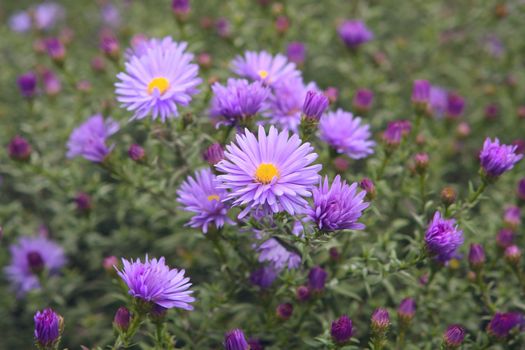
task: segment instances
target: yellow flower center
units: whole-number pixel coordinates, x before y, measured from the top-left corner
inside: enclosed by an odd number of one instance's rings
[[[267,78],[269,74],[268,71],[264,70],[260,70],[258,73],[258,75],[259,75],[262,80],[263,78],[263,80]]]
[[[153,94],[154,89],[158,89],[161,95],[165,93],[165,92],[169,87],[170,85],[168,79],[167,79],[163,77],[157,77],[153,79],[152,79],[148,86],[147,90],[149,95]]]
[[[261,163],[256,170],[255,175],[256,180],[261,183],[265,184],[269,184],[272,180],[275,177],[279,177],[279,172],[275,165],[274,165],[270,163]]]
[[[207,198],[208,201],[214,201],[212,200],[220,201],[220,197],[216,194],[212,194],[214,195],[209,195]]]

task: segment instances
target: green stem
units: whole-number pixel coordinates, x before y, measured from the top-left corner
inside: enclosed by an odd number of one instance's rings
[[[492,303],[487,286],[483,280],[481,271],[480,271],[477,276],[477,284],[480,289],[481,293],[481,297],[485,306],[492,312],[490,313],[494,313],[496,312],[496,308],[494,304]]]
[[[406,331],[406,327],[402,326],[397,337],[396,344],[396,348],[397,350],[401,350],[404,349],[405,337]]]
[[[155,342],[156,343],[155,345],[156,349],[161,350],[165,349],[164,348],[164,339],[163,335],[164,329],[164,323],[162,322],[158,322],[156,323]]]
[[[476,192],[471,195],[468,201],[468,204],[473,204],[483,192],[486,189],[487,185],[486,181],[483,181],[482,183]]]
[[[387,165],[391,157],[390,154],[391,153],[385,152],[385,155],[383,159],[379,169],[376,176],[376,181],[378,181],[382,178]]]
[[[424,216],[425,213],[425,203],[426,205],[425,198],[425,187],[426,177],[424,173],[421,173],[419,177],[419,187],[421,199],[421,211]]]

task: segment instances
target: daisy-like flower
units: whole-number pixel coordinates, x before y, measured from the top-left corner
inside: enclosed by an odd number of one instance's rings
[[[273,93],[267,100],[264,116],[270,118],[270,123],[279,125],[282,129],[297,132],[301,119],[302,108],[308,91],[312,90],[314,91],[318,89],[314,83],[310,83],[305,86],[301,78],[296,78],[283,80],[273,86]]]
[[[120,81],[115,84],[117,99],[127,110],[135,112],[132,119],[142,119],[151,113],[153,120],[160,118],[163,123],[166,119],[178,116],[178,106],[186,106],[190,103],[192,96],[199,91],[195,88],[202,82],[198,75],[198,66],[192,63],[193,55],[185,51],[187,47],[187,43],[175,43],[166,38],[161,41],[147,41],[145,52],[137,52],[126,64],[126,72],[119,73],[117,77]]]
[[[118,123],[109,118],[105,120],[101,115],[94,115],[74,130],[70,136],[67,146],[68,150],[66,156],[69,158],[73,158],[77,156],[81,156],[88,160],[95,162],[102,162],[111,151],[114,145],[107,147],[106,142],[107,138],[117,132],[120,129]]]
[[[367,193],[366,191],[357,192],[358,184],[354,183],[350,186],[337,175],[334,179],[331,187],[328,181],[328,177],[325,177],[324,182],[319,184],[319,188],[313,189],[313,207],[308,209],[308,215],[316,224],[319,230],[326,231],[334,231],[347,229],[356,230],[361,230],[365,228],[364,224],[357,222],[361,216],[363,211],[369,206],[369,202],[364,202],[363,200]]]
[[[479,156],[482,169],[487,176],[491,178],[496,178],[498,177],[507,171],[513,168],[516,163],[524,157],[516,152],[517,146],[500,144],[498,137],[493,141],[489,138],[487,138],[484,143],[483,148]]]
[[[224,118],[226,122],[218,122],[230,125],[238,125],[257,114],[261,109],[265,100],[268,96],[269,92],[268,88],[264,86],[258,81],[251,83],[243,79],[228,79],[226,87],[218,83],[214,83],[211,88],[213,92],[212,106],[210,112],[212,119],[219,120]]]
[[[371,134],[368,124],[361,125],[361,117],[354,118],[351,113],[339,109],[335,112],[330,112],[326,114],[321,118],[319,126],[320,134],[321,139],[337,150],[338,153],[344,153],[353,159],[357,159],[364,158],[373,153],[373,149],[375,142],[371,140]]]
[[[183,210],[196,213],[186,225],[196,228],[201,228],[204,233],[207,233],[209,224],[214,224],[216,228],[221,228],[226,223],[233,224],[233,221],[228,218],[228,207],[223,201],[227,195],[225,190],[217,188],[216,177],[212,174],[211,169],[207,168],[199,171],[196,171],[194,177],[189,176],[182,184],[178,192],[178,201],[184,205]]]
[[[194,292],[189,289],[191,285],[188,277],[184,277],[185,270],[170,269],[165,263],[165,257],[149,259],[147,254],[143,263],[139,258],[135,261],[131,260],[122,259],[123,267],[122,271],[117,269],[118,274],[127,285],[129,289],[128,293],[135,298],[152,303],[167,309],[174,308],[179,308],[187,310],[193,310],[191,303],[196,300],[190,295]]]
[[[431,256],[435,257],[440,263],[446,263],[455,256],[457,250],[463,243],[463,231],[459,230],[454,219],[446,219],[442,218],[440,212],[437,211],[428,226],[425,237],[425,242],[427,250]]]
[[[4,270],[14,290],[16,290],[19,297],[24,295],[31,290],[40,288],[40,284],[38,274],[45,270],[49,275],[57,275],[66,262],[63,249],[58,244],[43,237],[22,237],[18,242],[10,247],[11,257],[11,262]]]
[[[232,70],[237,74],[248,79],[260,81],[267,85],[273,86],[278,83],[284,80],[300,77],[300,73],[296,68],[295,64],[288,61],[284,55],[278,54],[274,56],[265,51],[257,52],[247,51],[244,56],[237,56],[232,62]]]
[[[236,143],[227,146],[224,160],[216,164],[216,168],[225,174],[217,176],[222,184],[218,187],[230,190],[227,199],[233,200],[233,206],[246,205],[245,209],[239,214],[239,218],[246,216],[251,210],[261,209],[275,213],[285,211],[292,215],[303,212],[307,204],[305,197],[311,196],[311,188],[319,179],[318,172],[323,168],[320,164],[311,165],[317,157],[309,143],[303,143],[295,133],[290,138],[287,131],[279,132],[272,126],[267,136],[263,127],[259,125],[258,138],[247,129],[244,134],[240,133],[236,135]]]

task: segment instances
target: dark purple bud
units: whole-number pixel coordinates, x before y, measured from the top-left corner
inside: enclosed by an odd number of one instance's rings
[[[287,47],[287,56],[288,60],[294,63],[299,66],[303,65],[305,60],[306,54],[306,48],[304,44],[300,42],[291,42]]]
[[[251,338],[247,341],[249,345],[249,350],[264,350],[264,347],[259,339],[253,338]]]
[[[17,135],[12,139],[8,145],[8,153],[10,158],[14,160],[25,161],[29,159],[31,154],[32,149],[31,146],[26,139],[22,137]]]
[[[32,98],[35,96],[36,92],[37,79],[36,75],[32,72],[28,72],[18,77],[17,82],[21,95],[26,98]]]
[[[125,307],[120,307],[115,314],[113,323],[116,329],[122,332],[126,332],[129,327],[131,319],[131,314],[129,310]]]
[[[202,69],[208,69],[212,67],[213,60],[211,55],[209,53],[205,52],[201,53],[197,56],[197,62]]]
[[[402,138],[409,134],[412,128],[410,121],[406,120],[398,120],[389,122],[386,129],[383,133],[382,137],[386,144],[390,146],[397,146],[401,143]]]
[[[447,350],[448,349],[456,349],[462,344],[465,337],[465,330],[462,326],[458,325],[450,325],[445,332],[443,336],[443,342]]]
[[[339,92],[337,88],[335,87],[328,87],[324,92],[325,98],[326,96],[330,104],[332,104],[336,102],[338,98],[339,94]]]
[[[341,39],[349,49],[357,49],[361,45],[373,39],[374,35],[366,26],[364,22],[360,20],[345,20],[338,28],[338,33]]]
[[[520,208],[516,206],[510,206],[505,209],[504,216],[504,222],[508,227],[512,228],[516,228],[520,225],[521,221],[520,212]]]
[[[203,156],[204,160],[208,162],[208,164],[213,165],[217,164],[219,162],[224,159],[224,151],[222,147],[219,143],[215,143],[211,145],[203,152]]]
[[[216,21],[215,25],[218,35],[223,38],[227,38],[231,36],[231,25],[229,20],[225,18],[220,18]]]
[[[241,329],[234,329],[225,334],[224,345],[225,350],[249,350],[250,346],[246,340],[244,333]]]
[[[485,107],[485,117],[490,120],[498,119],[497,118],[500,113],[500,107],[495,103],[491,103]]]
[[[504,228],[499,231],[496,237],[496,241],[499,247],[504,248],[506,248],[512,245],[514,241],[515,234],[514,233],[511,229],[508,229]]]
[[[497,312],[493,317],[489,323],[487,327],[487,332],[492,336],[497,338],[502,339],[506,338],[515,327],[523,327],[525,320],[522,314],[516,312],[512,312],[502,313]]]
[[[447,186],[442,189],[441,194],[441,201],[447,206],[451,205],[451,204],[455,203],[457,196],[457,194],[453,187]]]
[[[276,314],[279,319],[283,320],[287,320],[292,316],[293,312],[293,305],[290,303],[282,303],[277,306],[276,310]]]
[[[63,329],[63,318],[52,310],[51,308],[47,308],[42,311],[38,311],[34,316],[35,329],[34,330],[34,336],[37,344],[44,349],[54,349],[56,344],[59,342],[59,339]]]
[[[339,250],[338,251],[337,247],[331,247],[329,250],[329,254],[331,262],[332,261],[337,261],[339,260],[341,256]]]
[[[99,45],[100,49],[104,55],[110,59],[115,61],[119,59],[120,53],[120,47],[119,43],[117,39],[113,33],[109,31],[104,31],[100,37],[100,41]]]
[[[277,272],[273,268],[265,266],[258,269],[254,271],[250,274],[250,282],[254,285],[258,286],[263,289],[269,288],[273,283],[273,282],[277,276]]]
[[[428,167],[429,161],[429,157],[427,153],[417,153],[414,157],[415,168],[418,173],[421,174],[425,173]]]
[[[172,3],[172,9],[173,13],[177,19],[177,20],[181,21],[185,21],[187,19],[190,12],[191,11],[190,2],[189,0],[173,0]]]
[[[37,274],[43,271],[45,267],[45,263],[42,256],[39,252],[35,251],[29,251],[26,256],[27,256],[27,262],[30,269],[33,273]]]
[[[278,34],[282,35],[288,31],[290,24],[290,20],[287,16],[281,15],[282,16],[278,16],[275,22],[275,28]]]
[[[410,298],[406,298],[401,301],[401,302],[397,310],[398,317],[402,323],[408,325],[414,317],[415,316],[416,308],[416,304],[414,299]]]
[[[311,291],[317,293],[321,292],[324,290],[327,277],[327,272],[322,268],[318,266],[311,269],[308,276],[308,286],[310,290]]]
[[[374,183],[371,179],[367,178],[363,178],[360,182],[360,187],[367,193],[366,197],[369,201],[370,200],[374,199],[376,196],[376,189]]]
[[[145,159],[145,151],[140,145],[136,144],[133,144],[129,147],[128,152],[129,158],[136,162],[139,162]]]
[[[414,106],[419,109],[423,111],[427,111],[429,106],[431,86],[430,82],[427,80],[415,80],[413,83],[412,95],[411,99]]]
[[[468,256],[468,260],[471,268],[476,271],[482,268],[484,264],[486,259],[485,257],[485,253],[483,248],[482,245],[478,244],[471,244],[470,247]]]
[[[51,59],[56,63],[60,65],[64,62],[66,54],[66,50],[64,46],[61,41],[57,38],[49,38],[45,40],[45,46],[48,54]]]
[[[327,97],[322,93],[311,90],[307,92],[304,102],[302,110],[304,117],[307,119],[319,121],[323,112],[327,109],[329,102]]]
[[[298,286],[296,290],[296,296],[299,301],[305,301],[309,299],[310,297],[310,291],[308,287],[306,286]]]
[[[463,97],[454,93],[449,93],[447,99],[447,109],[446,113],[448,118],[452,119],[456,119],[460,117],[463,113],[465,106],[465,101]]]
[[[76,206],[77,210],[80,212],[86,212],[92,209],[92,203],[91,198],[87,193],[83,192],[78,192],[74,199]]]
[[[376,333],[382,333],[386,332],[390,325],[390,317],[388,311],[384,308],[377,308],[374,312],[371,317],[371,322],[372,330]]]
[[[504,257],[507,262],[508,263],[513,266],[517,266],[519,263],[521,256],[521,251],[518,246],[514,245],[511,245],[505,249],[504,256]]]
[[[525,200],[525,178],[521,178],[523,179],[519,180],[517,188],[517,193],[518,197],[522,200]]]
[[[374,93],[371,90],[362,88],[357,90],[353,98],[353,99],[352,103],[357,112],[361,114],[366,114],[371,108],[373,101],[374,97]]]
[[[331,329],[331,336],[334,342],[341,344],[345,343],[351,339],[353,332],[353,325],[351,319],[347,315],[343,315],[336,320],[332,322]]]

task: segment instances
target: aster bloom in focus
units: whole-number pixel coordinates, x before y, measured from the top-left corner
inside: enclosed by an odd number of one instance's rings
[[[60,339],[60,336],[63,330],[63,318],[52,310],[50,307],[41,311],[37,311],[34,317],[34,335],[36,343],[43,349],[55,349],[55,347],[58,343]]]
[[[279,132],[272,126],[267,134],[262,126],[259,126],[257,139],[247,128],[244,134],[240,133],[236,135],[236,143],[226,146],[225,159],[214,166],[224,174],[217,177],[222,184],[217,187],[231,190],[226,199],[233,200],[233,206],[246,205],[245,209],[239,214],[239,219],[245,216],[253,209],[261,209],[265,211],[274,213],[285,211],[292,215],[303,212],[308,202],[303,198],[311,196],[311,187],[320,179],[318,174],[322,166],[317,164],[311,165],[317,157],[309,143],[302,143],[297,135],[288,136],[287,131]]]
[[[17,291],[17,295],[21,297],[31,290],[40,288],[39,274],[45,270],[49,275],[57,275],[62,267],[65,265],[66,261],[63,249],[56,243],[43,237],[21,237],[17,243],[10,246],[11,258],[10,264],[4,270],[10,283],[11,282],[13,289]]]
[[[428,253],[442,263],[446,263],[455,256],[456,250],[463,244],[463,231],[459,230],[454,219],[448,219],[442,218],[440,212],[437,211],[428,226],[425,237],[425,242]]]
[[[140,259],[129,261],[123,258],[122,260],[123,266],[122,270],[117,270],[118,274],[123,280],[129,288],[128,293],[135,298],[158,305],[167,309],[174,308],[178,308],[186,310],[193,310],[191,303],[196,300],[190,295],[194,292],[189,289],[191,285],[188,277],[184,277],[185,270],[170,269],[165,263],[165,257],[149,259],[147,254],[143,263]]]
[[[511,312],[503,313],[497,312],[493,317],[487,327],[488,333],[494,337],[502,339],[507,337],[514,328],[519,327],[521,330],[525,325],[525,319],[523,315],[517,312]]]
[[[198,75],[198,65],[192,63],[193,55],[186,52],[187,43],[174,43],[170,38],[166,38],[161,41],[147,41],[144,47],[126,63],[126,72],[120,72],[117,76],[120,81],[115,84],[117,99],[127,110],[135,112],[132,119],[142,119],[150,114],[155,121],[159,117],[163,123],[169,118],[177,117],[179,113],[178,106],[188,106],[193,96],[199,91],[195,88],[202,82]]]
[[[106,142],[107,138],[115,133],[119,130],[119,125],[110,118],[105,120],[101,115],[94,115],[74,130],[71,134],[67,144],[67,157],[70,158],[81,156],[93,162],[102,162],[111,151],[114,146],[106,147]]]
[[[363,200],[367,193],[366,191],[358,191],[358,184],[354,183],[350,186],[337,175],[330,186],[328,180],[325,176],[324,183],[320,182],[319,187],[313,190],[313,207],[309,209],[308,214],[311,219],[315,222],[319,230],[327,232],[347,229],[354,230],[361,230],[365,228],[364,224],[357,222],[361,216],[363,211],[369,206],[369,202],[364,202]]]
[[[184,207],[181,209],[191,212],[196,213],[186,225],[196,228],[201,228],[204,233],[208,233],[208,227],[212,224],[217,228],[223,227],[225,223],[233,224],[233,221],[228,218],[228,207],[223,201],[227,195],[226,190],[217,188],[216,177],[212,174],[211,169],[207,168],[199,171],[196,171],[194,177],[190,176],[183,182],[178,192],[178,200]]]
[[[500,144],[498,137],[493,141],[489,138],[487,138],[484,143],[483,148],[479,156],[482,169],[486,176],[494,180],[507,171],[513,168],[516,163],[524,157],[521,155],[516,153],[517,146],[515,146]]]
[[[340,153],[344,153],[349,157],[353,159],[362,159],[374,153],[373,149],[375,142],[371,140],[371,133],[367,124],[362,125],[359,117],[355,118],[351,113],[339,109],[335,112],[329,112],[322,117],[319,124],[320,138]]]
[[[318,90],[314,83],[304,84],[302,78],[298,77],[283,80],[273,86],[273,93],[268,98],[265,104],[264,116],[270,118],[270,123],[279,125],[282,129],[297,132],[301,121],[302,109],[306,96],[307,92],[311,90],[313,91]]]
[[[350,340],[353,334],[353,325],[351,319],[347,315],[343,315],[336,320],[332,322],[331,327],[330,333],[332,338],[336,343],[340,344],[345,343]]]
[[[382,138],[388,145],[393,146],[399,145],[403,137],[409,134],[411,130],[411,125],[410,121],[406,120],[397,120],[388,123],[387,128],[383,133]]]
[[[273,56],[266,51],[256,52],[248,51],[242,56],[238,56],[231,62],[232,69],[236,74],[249,79],[263,82],[264,84],[272,86],[284,80],[300,77],[300,73],[296,68],[295,64],[288,61],[286,57],[280,54]]]
[[[269,90],[258,81],[251,83],[243,79],[229,79],[226,86],[216,83],[212,85],[213,97],[212,101],[211,114],[212,119],[221,118],[225,118],[224,122],[219,121],[219,124],[236,125],[241,125],[260,111],[264,102],[268,96]]]
[[[250,346],[246,340],[244,333],[241,329],[234,329],[226,333],[224,341],[224,350],[249,350]]]
[[[340,25],[338,29],[338,33],[340,37],[343,41],[349,48],[354,49],[367,42],[373,39],[374,35],[366,26],[363,21],[359,20],[346,20]]]

